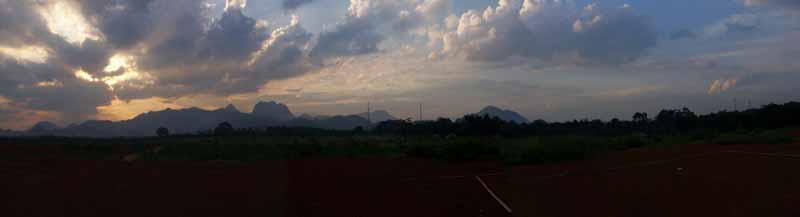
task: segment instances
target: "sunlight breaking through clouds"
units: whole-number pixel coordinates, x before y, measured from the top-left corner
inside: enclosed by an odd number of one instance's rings
[[[47,3],[40,8],[40,14],[46,22],[48,27],[52,33],[61,36],[67,41],[74,44],[82,44],[86,39],[97,40],[99,39],[95,29],[88,23],[83,15],[79,11],[76,5],[68,1],[53,1]]]
[[[109,64],[102,70],[108,75],[96,81],[102,81],[112,88],[116,85],[122,82],[133,80],[144,80],[151,77],[145,73],[138,72],[138,68],[136,65],[136,61],[135,57],[123,53],[119,53],[112,56],[109,60]],[[148,80],[148,84],[153,82]]]
[[[248,0],[226,0],[225,11],[229,10],[230,9],[243,9],[246,7],[247,1]]]
[[[37,46],[29,46],[18,48],[4,47],[0,46],[0,56],[6,56],[14,59],[19,62],[44,63],[46,62],[49,56],[49,53],[46,48],[41,47]]]

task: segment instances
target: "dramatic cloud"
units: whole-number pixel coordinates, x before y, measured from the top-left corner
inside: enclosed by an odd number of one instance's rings
[[[337,24],[334,29],[320,33],[316,44],[311,54],[317,61],[332,57],[350,56],[367,54],[379,51],[381,42],[387,39],[395,39],[402,40],[415,30],[422,28],[429,24],[434,25],[440,21],[450,9],[450,0],[401,1],[387,0],[351,0],[345,19]]]
[[[189,0],[93,0],[87,1],[53,0],[49,1],[0,1],[0,86],[0,96],[18,108],[39,111],[56,111],[73,121],[89,118],[97,112],[96,107],[108,105],[116,98],[127,100],[154,97],[179,97],[197,94],[225,95],[255,91],[269,80],[286,78],[309,71],[307,46],[313,36],[302,28],[296,18],[289,26],[271,28],[266,22],[249,17],[243,13],[244,1],[229,1],[223,14],[218,18],[211,18],[208,2]],[[80,31],[66,31],[62,25],[82,25]],[[71,16],[70,22],[54,18],[65,14]]]
[[[52,7],[66,7],[55,10],[60,13],[71,10],[70,5],[62,2],[0,1],[0,36],[0,96],[9,102],[4,103],[14,106],[15,110],[24,113],[40,111],[62,112],[62,119],[74,121],[89,117],[96,113],[96,107],[109,104],[113,95],[105,83],[88,81],[77,78],[76,73],[81,71],[88,75],[87,70],[97,70],[103,67],[108,60],[108,52],[101,43],[89,40],[74,40],[69,34],[82,34],[82,32],[62,32],[53,21],[42,16],[52,15]],[[28,45],[23,47],[18,45]]]
[[[295,10],[306,4],[310,3],[314,0],[283,0],[282,6],[284,10]]]
[[[786,12],[800,9],[796,1],[738,0],[731,10],[714,9],[708,14],[686,14],[691,19],[674,19],[677,13],[660,13],[662,1],[630,1],[637,6],[589,4],[582,0],[506,0],[480,1],[428,0],[360,0],[338,1],[291,0],[271,1],[221,0],[0,0],[0,123],[0,127],[15,126],[14,117],[26,120],[18,123],[27,124],[39,117],[63,125],[87,119],[110,117],[122,119],[143,111],[174,105],[215,107],[231,102],[246,105],[275,96],[300,110],[322,113],[346,113],[375,98],[384,99],[394,107],[423,100],[440,103],[438,113],[454,116],[491,104],[537,112],[560,113],[546,117],[575,117],[557,108],[567,105],[580,114],[600,114],[582,111],[590,102],[623,101],[645,91],[653,96],[646,105],[660,108],[663,96],[696,96],[693,102],[742,94],[792,97],[794,76],[761,80],[756,84],[750,83],[761,74],[796,72],[799,66],[791,60],[800,57],[800,48],[793,42],[800,37],[800,16]],[[677,6],[716,5],[685,0],[668,3]],[[326,6],[298,9],[312,3]],[[445,96],[425,98],[435,91]],[[414,108],[396,113],[415,114]],[[764,8],[746,8],[750,5],[773,6]]]
[[[495,8],[490,7],[482,12],[471,10],[461,15],[459,20],[443,37],[443,48],[440,54],[452,56],[464,55],[469,59],[481,61],[496,61],[516,57],[529,58],[547,61],[553,60],[587,64],[617,64],[630,62],[645,54],[648,48],[655,45],[656,35],[648,23],[647,18],[637,14],[628,4],[618,8],[604,10],[595,5],[586,6],[583,10],[575,10],[574,5],[568,1],[550,0],[501,0]]]

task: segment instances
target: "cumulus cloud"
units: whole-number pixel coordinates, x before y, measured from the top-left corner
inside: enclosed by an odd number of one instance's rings
[[[625,5],[617,8],[605,9],[593,4],[579,11],[571,1],[551,0],[500,0],[496,7],[490,7],[482,12],[471,10],[461,15],[457,24],[442,36],[443,48],[439,53],[448,56],[465,56],[469,59],[480,61],[495,61],[504,60],[510,57],[519,57],[546,61],[555,60],[586,64],[618,64],[630,62],[645,54],[647,49],[655,45],[656,35],[645,17],[636,13],[632,7]]]

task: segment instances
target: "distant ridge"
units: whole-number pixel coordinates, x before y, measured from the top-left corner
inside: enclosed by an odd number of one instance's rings
[[[166,127],[174,134],[190,134],[214,129],[219,123],[228,122],[236,128],[259,128],[279,126],[308,127],[343,130],[348,130],[360,126],[366,127],[371,124],[366,119],[357,115],[337,116],[319,116],[309,119],[310,115],[306,115],[302,117],[295,117],[286,105],[276,102],[260,102],[255,105],[252,113],[243,113],[233,105],[227,105],[226,107],[214,110],[205,110],[197,107],[182,109],[167,109],[159,111],[152,111],[141,114],[129,120],[115,122],[111,121],[91,120],[61,128],[50,122],[40,122],[22,134],[37,136],[45,135],[50,136],[85,137],[142,137],[155,136],[155,130],[161,127]],[[13,132],[1,132],[6,135]]]
[[[495,106],[490,105],[482,109],[480,112],[476,113],[478,115],[483,116],[487,115],[493,117],[497,117],[501,119],[506,121],[510,121],[518,123],[528,123],[529,120],[515,111],[502,109]]]
[[[361,117],[364,118],[371,118],[372,123],[377,123],[389,120],[395,120],[399,119],[395,117],[386,111],[382,110],[378,110],[376,111],[370,112],[369,115],[366,112],[357,114],[356,115]]]

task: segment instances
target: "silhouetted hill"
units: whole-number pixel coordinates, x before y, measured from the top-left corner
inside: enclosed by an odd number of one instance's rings
[[[492,117],[497,117],[503,120],[508,121],[512,121],[518,123],[528,123],[529,121],[525,117],[514,111],[510,110],[506,110],[493,106],[487,106],[479,112],[476,114],[481,116],[488,115]]]
[[[0,137],[12,137],[19,136],[23,135],[23,132],[15,131],[14,130],[0,129]]]
[[[264,117],[258,117],[245,113],[240,112],[232,106],[225,107],[227,108],[210,111],[197,108],[193,108],[178,110],[169,109],[157,112],[150,112],[140,115],[133,119],[121,122],[131,132],[138,136],[149,136],[154,135],[155,129],[162,127],[166,127],[174,134],[183,134],[212,129],[222,122],[228,122],[237,128],[247,128],[271,126],[278,124],[275,120]]]
[[[286,105],[279,103],[271,101],[272,102],[260,102],[255,105],[252,114],[257,117],[264,118],[268,118],[280,122],[286,122],[292,120],[294,116]]]
[[[349,115],[347,116],[334,116],[330,118],[318,120],[316,121],[318,127],[326,129],[347,130],[351,130],[359,126],[365,127],[370,125],[369,121],[365,118],[355,115]]]
[[[372,124],[373,123],[377,123],[389,120],[397,120],[397,119],[386,111],[382,110],[379,110],[371,112],[369,118],[366,112],[362,113],[356,115],[366,119],[371,119]]]
[[[49,132],[55,130],[57,130],[59,127],[55,124],[51,122],[45,121],[41,121],[43,122],[39,122],[33,126],[28,130],[28,133],[42,133]]]
[[[55,124],[48,122],[42,122],[33,127],[25,135],[45,135],[79,137],[138,137],[155,136],[156,129],[163,127],[168,128],[172,134],[190,134],[214,129],[219,123],[228,122],[235,128],[261,128],[279,126],[307,127],[328,129],[349,130],[359,126],[369,126],[368,121],[364,118],[355,115],[326,117],[320,116],[312,118],[294,118],[287,106],[274,102],[261,102],[255,106],[253,114],[242,113],[234,105],[229,105],[224,108],[213,110],[206,110],[198,108],[178,109],[168,109],[160,111],[153,111],[141,114],[132,119],[118,122],[91,120],[78,124],[74,124],[62,129],[58,128]]]

